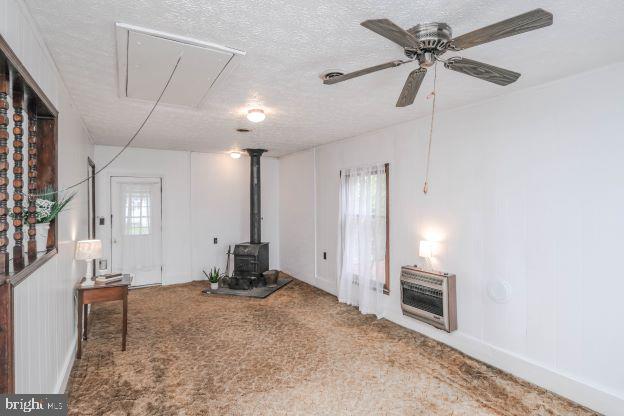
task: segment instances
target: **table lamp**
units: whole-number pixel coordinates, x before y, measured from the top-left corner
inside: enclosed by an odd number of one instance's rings
[[[81,240],[76,243],[75,258],[77,260],[85,260],[87,263],[87,267],[86,278],[87,280],[92,278],[94,274],[93,271],[93,260],[97,259],[102,257],[102,245],[101,240],[92,240]]]

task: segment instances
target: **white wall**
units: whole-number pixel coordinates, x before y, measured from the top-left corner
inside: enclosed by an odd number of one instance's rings
[[[279,255],[281,270],[311,284],[318,285],[316,281],[315,265],[313,260],[316,252],[315,227],[315,149],[307,151],[296,153],[280,160],[279,192],[280,196],[280,213],[279,222],[280,242],[287,240],[288,244],[280,244],[280,251]]]
[[[65,383],[73,362],[76,338],[75,327],[74,285],[84,273],[84,262],[74,262],[73,257],[75,241],[87,237],[87,184],[76,189],[79,193],[58,219],[58,254],[20,284],[14,288],[15,350],[15,387],[17,393],[59,393],[64,391]],[[0,4],[0,32],[39,85],[59,111],[58,124],[58,180],[60,189],[77,182],[85,177],[87,168],[87,157],[92,155],[92,147],[80,118],[47,50],[23,4],[16,0],[2,0]]]
[[[98,217],[104,217],[105,224],[96,226],[96,235],[103,240],[104,257],[110,261],[110,221],[111,217],[110,190],[110,176],[142,176],[162,178],[162,228],[163,250],[163,284],[170,284],[191,281],[190,240],[191,227],[190,190],[189,176],[190,166],[190,154],[186,152],[128,148],[116,161],[98,175],[96,185],[96,212]],[[95,158],[96,170],[104,165],[122,149],[118,147],[96,145],[95,150]]]
[[[234,244],[249,241],[250,219],[249,215],[250,161],[246,155],[235,161],[226,154],[191,153],[191,216],[193,224],[192,243],[192,262],[194,279],[204,278],[202,270],[208,270],[215,265],[225,271],[228,244],[234,248]],[[279,253],[279,188],[278,184],[279,164],[277,159],[263,156],[261,160],[261,177],[262,241],[269,242],[270,267],[276,269],[280,268]],[[218,238],[218,244],[214,245],[213,238]]]
[[[624,129],[624,64],[618,64],[466,107],[438,113],[433,148],[429,196],[422,193],[428,125],[426,118],[316,148],[316,168],[307,163],[297,163],[309,153],[291,155],[280,160],[281,177],[304,178],[309,187],[309,176],[316,170],[316,206],[297,203],[297,196],[313,192],[281,180],[281,213],[293,211],[307,220],[316,214],[317,255],[298,260],[297,268],[307,273],[317,267],[316,285],[335,294],[338,217],[339,170],[345,167],[382,162],[390,162],[391,292],[387,299],[387,318],[449,344],[494,365],[607,414],[624,414],[624,333],[621,329],[621,295],[624,284],[618,273],[621,236],[624,232],[624,175],[622,133]],[[401,265],[418,263],[418,243],[422,238],[441,242],[433,265],[438,269],[458,274],[458,331],[449,335],[401,315],[400,308],[399,277]],[[281,231],[282,263],[286,264],[284,249],[298,243],[299,234],[289,228],[293,220],[282,216]],[[488,285],[506,282],[512,289],[508,303],[495,303],[487,294]],[[322,250],[328,250],[328,261],[322,260]]]
[[[97,236],[103,240],[105,258],[110,259],[110,176],[146,176],[161,177],[163,185],[162,205],[163,231],[163,285],[206,279],[201,270],[216,266],[225,271],[227,246],[249,240],[249,158],[244,156],[237,161],[224,154],[212,154],[133,148],[128,148],[122,155],[97,177],[97,215],[105,217],[105,225],[97,227]],[[263,241],[270,241],[270,267],[279,268],[278,199],[278,160],[263,156],[261,165],[262,173],[262,189]],[[96,145],[95,150],[96,167],[105,165],[121,148]],[[219,240],[217,246],[212,242],[215,237]]]

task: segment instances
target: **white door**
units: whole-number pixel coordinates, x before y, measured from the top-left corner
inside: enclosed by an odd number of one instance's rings
[[[111,177],[111,272],[134,273],[133,286],[153,285],[162,283],[162,267],[161,194],[161,178],[149,177]]]

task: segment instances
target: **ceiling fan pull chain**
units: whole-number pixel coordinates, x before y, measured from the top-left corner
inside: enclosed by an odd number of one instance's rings
[[[437,88],[436,89],[437,79],[437,62],[434,66],[434,75],[433,92],[429,95],[433,97],[432,105],[432,109],[429,134],[428,147],[426,166],[425,180],[423,189],[423,193],[426,195],[428,193],[429,185],[429,170],[430,166],[431,150],[433,133],[436,104]]]

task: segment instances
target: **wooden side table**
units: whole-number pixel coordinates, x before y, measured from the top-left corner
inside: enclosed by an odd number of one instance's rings
[[[100,284],[92,282],[85,282],[84,278],[77,287],[78,307],[78,320],[77,324],[78,334],[76,359],[80,359],[82,351],[82,339],[87,340],[88,326],[88,305],[100,302],[114,301],[119,300],[123,301],[122,347],[122,351],[126,350],[128,298],[128,290],[132,280],[132,275],[126,275],[119,281],[107,284]]]

